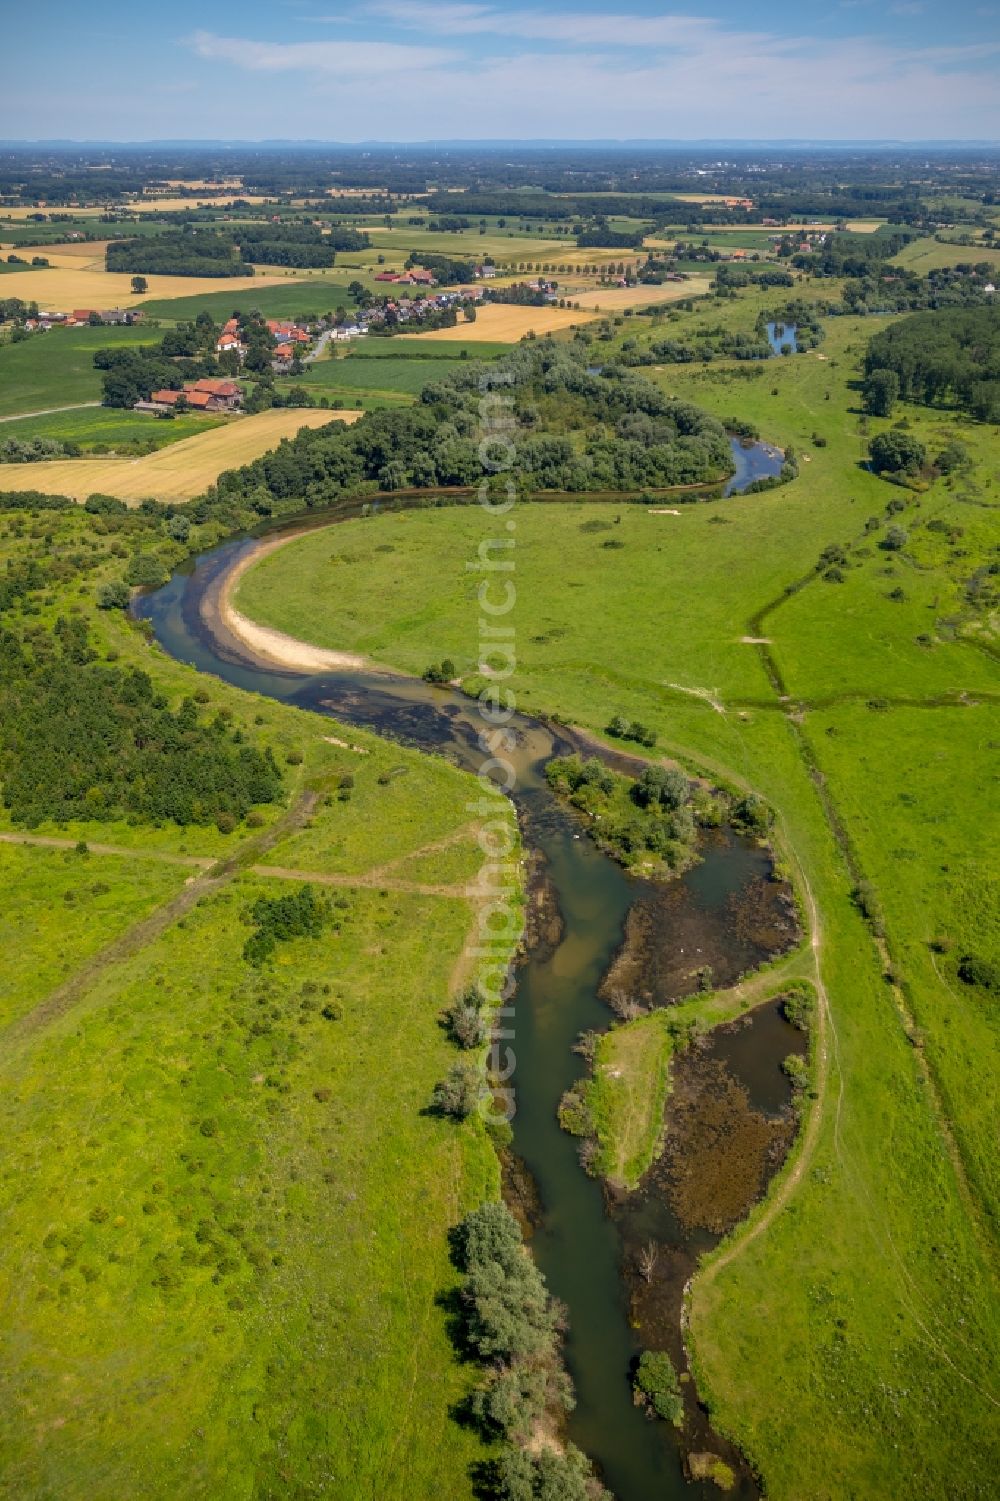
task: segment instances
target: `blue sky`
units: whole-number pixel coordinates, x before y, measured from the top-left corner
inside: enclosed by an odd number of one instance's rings
[[[9,8],[0,25],[6,59],[0,101],[0,137],[8,139],[307,138],[336,141],[517,138],[1000,139],[1000,5],[962,0],[842,0],[655,4],[645,0],[451,3],[447,0],[370,0],[363,5],[324,0],[224,0],[145,5],[123,0],[42,0]]]

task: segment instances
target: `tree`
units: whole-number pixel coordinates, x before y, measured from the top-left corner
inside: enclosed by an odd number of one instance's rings
[[[136,275],[131,278],[131,289],[134,294],[140,294],[145,293],[148,289],[148,283],[146,278],[141,275]]]
[[[632,788],[632,799],[640,807],[649,807],[657,803],[668,809],[677,809],[689,799],[690,785],[686,776],[675,768],[647,767]]]
[[[871,416],[890,417],[900,392],[899,378],[895,371],[890,369],[875,369],[865,380],[863,387],[865,409]]]
[[[916,473],[924,464],[926,457],[925,446],[916,438],[903,430],[894,429],[879,435],[872,440],[870,454],[872,470],[876,473]]]

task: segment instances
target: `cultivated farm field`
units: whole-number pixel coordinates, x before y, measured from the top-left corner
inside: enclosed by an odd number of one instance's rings
[[[81,500],[96,492],[134,503],[148,497],[169,500],[185,500],[201,493],[224,470],[251,462],[303,427],[318,427],[335,420],[353,422],[361,413],[354,411],[332,413],[328,410],[280,408],[250,416],[233,418],[222,426],[140,459],[63,459],[31,464],[0,465],[0,489],[34,489],[46,494],[65,495]]]
[[[573,301],[583,309],[612,313],[629,308],[640,308],[679,301],[703,295],[708,291],[710,283],[708,276],[691,276],[682,282],[671,282],[660,285],[638,285],[630,287],[593,288],[586,291],[572,293]]]
[[[454,326],[435,330],[419,335],[398,335],[404,341],[414,337],[441,342],[515,342],[531,331],[539,335],[568,329],[587,322],[600,315],[590,310],[561,309],[554,306],[536,307],[494,303],[481,306],[473,323],[461,320]]]
[[[102,309],[114,307],[131,308],[149,298],[167,298],[220,291],[220,278],[190,277],[151,274],[147,278],[148,290],[139,294],[131,291],[131,278],[127,273],[109,272],[100,268],[91,269],[82,255],[60,257],[65,263],[46,269],[17,272],[4,277],[4,296],[37,303],[41,310],[70,312],[75,308]],[[223,284],[226,292],[239,293],[284,282],[293,274],[286,272],[262,276],[226,278]],[[79,267],[69,262],[85,261]]]
[[[0,419],[0,445],[9,438],[24,441],[40,438],[76,443],[89,452],[99,445],[109,449],[148,445],[159,448],[191,438],[211,430],[226,421],[224,417],[185,412],[168,419],[160,419],[150,414],[92,405],[88,405],[42,416]]]

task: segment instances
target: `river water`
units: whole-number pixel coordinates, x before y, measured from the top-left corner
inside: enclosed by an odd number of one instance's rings
[[[646,1184],[615,1207],[579,1164],[576,1143],[557,1123],[558,1100],[587,1067],[571,1047],[584,1029],[604,1030],[614,1018],[598,989],[622,942],[629,910],[640,900],[656,901],[651,884],[632,880],[584,835],[576,815],[555,801],[544,776],[545,761],[574,747],[561,729],[521,716],[518,729],[516,802],[527,847],[536,851],[562,921],[558,939],[528,952],[517,971],[515,1006],[516,1098],[514,1149],[536,1185],[541,1214],[529,1244],[552,1292],[567,1306],[570,1330],[565,1354],[579,1400],[568,1424],[569,1435],[595,1462],[618,1501],[663,1501],[682,1496],[719,1496],[712,1483],[687,1481],[674,1429],[648,1419],[633,1403],[628,1369],[642,1347],[626,1268],[630,1204],[642,1211]],[[241,687],[448,755],[474,772],[481,761],[473,704],[459,694],[399,676],[352,671],[302,676],[262,665],[228,633],[212,606],[222,579],[257,541],[240,536],[190,561],[164,587],[138,600],[137,613],[151,622],[158,642],[169,654]],[[715,837],[704,862],[670,885],[671,909],[656,912],[655,943],[663,954],[702,922],[722,949],[745,896],[760,885],[765,856],[742,840],[727,834]],[[675,1358],[683,1358],[677,1323],[679,1290],[700,1252],[718,1237],[685,1228],[653,1191],[658,1208],[657,1231],[674,1260],[665,1306]],[[779,1036],[752,1047],[752,1029],[739,1046],[755,1060],[743,1082],[753,1104],[767,1112],[786,1107],[789,1095],[778,1067],[796,1035],[778,1018]],[[724,1454],[737,1470],[736,1497],[756,1496],[753,1481],[735,1453],[712,1435],[704,1416],[691,1401],[686,1442]]]

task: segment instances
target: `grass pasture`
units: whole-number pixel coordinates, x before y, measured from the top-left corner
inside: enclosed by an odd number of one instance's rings
[[[395,358],[368,357],[369,343],[365,343],[364,352],[353,353],[346,357],[317,361],[306,366],[303,376],[295,378],[295,383],[326,392],[345,391],[365,396],[390,395],[418,395],[425,385],[450,373],[464,362],[459,358],[434,360],[400,355]],[[401,341],[394,337],[390,342],[395,345]]]
[[[318,280],[314,271],[298,280],[279,283],[274,279],[255,278],[255,282],[232,290],[224,283],[216,283],[217,290],[199,291],[190,296],[180,292],[160,297],[146,295],[138,305],[149,316],[167,320],[183,321],[196,319],[200,312],[206,312],[216,321],[224,321],[238,311],[258,311],[268,318],[294,318],[305,313],[322,314],[339,306],[353,307],[353,299],[347,291],[346,281],[351,279],[338,269],[339,277],[334,283]]]
[[[200,494],[223,471],[252,461],[304,426],[319,427],[336,419],[351,423],[360,413],[352,411],[332,413],[323,409],[272,409],[250,417],[233,418],[214,430],[205,432],[140,459],[62,459],[32,464],[11,464],[0,467],[0,487],[8,489],[35,489],[47,494],[65,494],[82,501],[97,492],[135,503],[150,497],[163,500],[185,500]]]
[[[0,344],[0,418],[101,400],[103,372],[94,369],[93,352],[102,347],[129,347],[157,341],[157,332],[136,327],[55,329],[18,343]]]
[[[352,890],[336,934],[292,945],[272,974],[259,977],[241,961],[241,909],[258,894],[279,895],[285,883],[246,878],[201,904],[192,917],[97,982],[79,1009],[3,1062],[6,1148],[24,1170],[6,1182],[1,1211],[8,1226],[0,1282],[21,1334],[5,1348],[2,1411],[6,1477],[19,1493],[84,1498],[140,1490],[151,1498],[197,1493],[238,1501],[284,1488],[286,1472],[328,1492],[397,1498],[469,1495],[466,1469],[479,1447],[447,1414],[470,1383],[455,1361],[434,1298],[452,1283],[445,1230],[495,1182],[494,1158],[483,1138],[420,1114],[434,1082],[451,1060],[435,1015],[469,920],[464,902]],[[329,985],[339,1020],[325,1021],[307,995]],[[142,1110],[104,1112],[101,1104],[120,1097],[143,1101]],[[270,1025],[254,1031],[265,996]],[[40,1134],[53,1146],[41,1159],[34,1148]],[[272,1417],[262,1426],[253,1417],[263,1403]]]
[[[149,859],[90,854],[0,841],[0,874],[5,894],[2,918],[4,964],[0,979],[0,1030],[27,1013],[68,976],[151,909],[173,895],[191,873],[190,868]]]
[[[163,447],[198,435],[224,423],[225,418],[188,413],[162,420],[153,415],[103,407],[84,407],[42,416],[3,421],[0,425],[0,444],[9,438],[25,441],[36,438],[48,438],[63,442],[76,442],[87,452],[99,445],[113,449],[135,445]]]
[[[893,259],[893,263],[899,265],[920,275],[925,275],[930,271],[965,264],[977,264],[986,262],[1000,270],[1000,247],[978,244],[967,246],[939,242],[933,238],[911,240]]]

